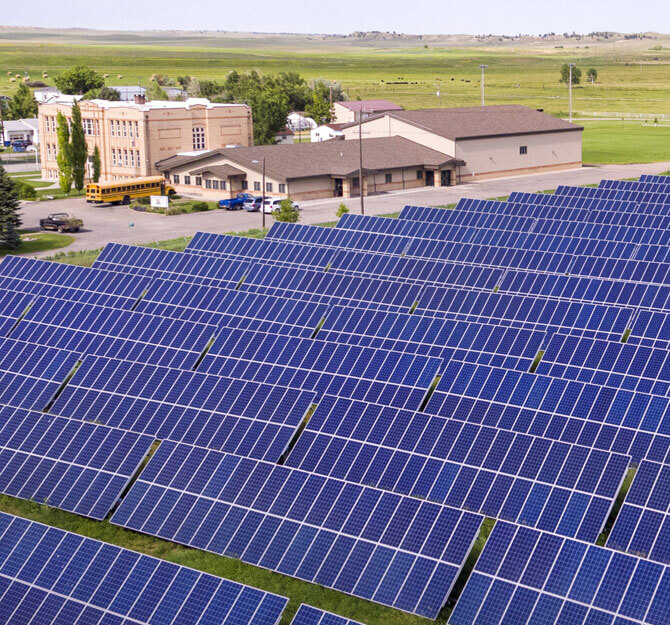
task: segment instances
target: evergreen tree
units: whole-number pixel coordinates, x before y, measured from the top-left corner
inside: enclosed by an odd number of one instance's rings
[[[8,249],[13,250],[18,248],[21,244],[21,240],[17,230],[21,226],[21,222],[18,212],[20,204],[17,187],[12,180],[7,174],[2,166],[0,166],[0,249]]]
[[[71,150],[69,126],[67,120],[60,111],[57,116],[57,126],[58,148],[57,162],[59,169],[59,183],[61,190],[68,195],[72,186],[72,175],[70,151]]]
[[[346,204],[342,202],[343,203],[340,203],[336,211],[336,216],[338,219],[349,212],[349,209]]]
[[[84,181],[86,170],[86,163],[88,155],[87,146],[82,123],[81,111],[76,101],[72,107],[71,130],[70,128],[71,141],[69,153],[70,161],[70,167],[72,174],[72,180],[77,191],[81,192],[84,187]]]
[[[101,159],[99,147],[97,145],[94,147],[92,163],[93,167],[93,182],[97,183],[100,179],[101,167]]]
[[[284,198],[279,204],[279,208],[272,212],[276,221],[291,223],[296,223],[299,219],[299,210],[293,205],[293,201],[289,198]]]
[[[38,111],[38,105],[31,90],[22,82],[18,87],[8,106],[9,118],[16,120],[20,119],[33,118],[37,117]]]

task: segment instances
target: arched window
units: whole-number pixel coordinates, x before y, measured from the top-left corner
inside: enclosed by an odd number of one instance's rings
[[[193,128],[193,150],[205,150],[205,127],[197,126]]]

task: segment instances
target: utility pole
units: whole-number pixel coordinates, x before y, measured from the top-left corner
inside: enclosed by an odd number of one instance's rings
[[[363,155],[362,132],[362,115],[363,111],[362,108],[359,112],[359,185],[360,203],[361,215],[364,215],[364,196],[363,173]]]
[[[575,63],[569,63],[569,82],[568,80],[569,88],[569,122],[572,123],[573,119],[572,93],[572,82],[573,68],[575,67]]]
[[[481,70],[481,106],[484,107],[485,105],[484,78],[485,76],[485,70],[486,70],[488,66],[486,64],[482,64],[479,66]]]

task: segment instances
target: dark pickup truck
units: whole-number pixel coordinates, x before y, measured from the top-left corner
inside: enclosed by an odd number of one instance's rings
[[[66,213],[57,213],[48,215],[45,219],[40,219],[40,230],[56,230],[59,232],[71,231],[78,232],[83,225],[83,221]]]

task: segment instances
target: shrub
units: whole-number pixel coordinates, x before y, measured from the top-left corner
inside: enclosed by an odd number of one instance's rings
[[[199,202],[194,202],[191,208],[192,212],[200,212],[207,211],[209,210],[209,206],[207,202],[203,201],[197,201]]]
[[[340,218],[345,214],[349,213],[349,208],[344,203],[340,203],[337,210],[336,211],[336,215],[339,219]]]
[[[37,199],[37,193],[35,188],[23,182],[19,181],[14,181],[17,187],[18,193],[20,199],[29,200],[33,200]]]

